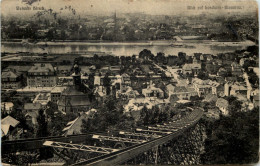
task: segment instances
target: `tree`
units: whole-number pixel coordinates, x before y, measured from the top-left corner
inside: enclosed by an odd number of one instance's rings
[[[136,61],[136,55],[132,55],[132,63],[135,63]]]
[[[152,56],[150,55],[152,54],[150,50],[146,49],[142,50],[139,54],[139,58],[147,59]]]
[[[142,110],[140,112],[140,119],[141,125],[148,125],[149,123],[149,117],[148,110],[146,106],[144,106]]]
[[[95,88],[94,87],[94,83],[95,73],[91,73],[89,76],[88,82],[90,90],[91,89]]]
[[[47,123],[45,118],[44,111],[45,110],[41,109],[39,110],[39,114],[37,118],[38,128],[36,136],[37,134],[37,137],[44,137],[48,136]]]
[[[58,105],[56,103],[49,101],[47,104],[47,110],[46,108],[45,112],[47,116],[47,118],[49,118],[53,119],[54,117],[55,110],[56,111],[58,111]]]
[[[165,59],[165,57],[164,53],[160,52],[156,54],[158,55],[155,57],[157,62],[159,63],[163,63]]]
[[[233,100],[235,101],[230,102],[228,107],[228,111],[229,109],[230,114],[233,114],[239,111],[241,111],[242,106],[242,102],[237,100]]]
[[[37,137],[47,137],[49,135],[48,130],[48,126],[47,122],[45,118],[44,111],[45,110],[41,109],[39,110],[39,114],[37,118],[38,126],[38,128],[36,134]],[[40,151],[40,158],[43,159],[49,159],[47,158],[53,157],[52,149],[48,147],[46,148],[42,148],[38,151]]]
[[[161,111],[159,114],[158,123],[166,122],[168,118],[168,114],[164,111]]]
[[[93,57],[94,61],[98,61],[99,60],[99,56],[96,54],[95,53]]]
[[[110,80],[109,75],[107,72],[104,78],[103,83],[104,87],[106,87],[106,94],[109,95],[111,90],[110,91],[111,79]]]
[[[109,128],[114,128],[118,126],[119,127],[121,127],[117,125],[119,124],[123,125],[124,120],[125,122],[125,118],[123,115],[123,110],[122,103],[121,103],[117,100],[112,98],[108,98],[100,107],[97,112],[98,113],[95,113],[93,117],[88,119],[88,120],[83,122],[82,125],[82,131],[84,132],[95,131],[99,131],[101,132],[106,130]]]
[[[207,138],[205,142],[205,153],[201,155],[201,157],[203,164],[249,164],[258,162],[259,157],[258,154],[259,140],[259,135],[258,131],[259,127],[259,109],[258,107],[253,110],[248,112],[235,112],[229,116],[223,116],[218,120],[208,125],[206,129],[207,133]]]
[[[60,35],[61,40],[65,40],[66,38],[66,34],[64,30],[61,30],[61,37]]]
[[[197,76],[199,79],[206,80],[208,79],[208,74],[202,71],[200,71]]]
[[[151,115],[152,115],[154,116],[150,116],[150,120],[151,124],[155,124],[158,123],[159,119],[159,113],[160,115],[159,107],[158,106],[154,106],[151,111],[150,114]]]

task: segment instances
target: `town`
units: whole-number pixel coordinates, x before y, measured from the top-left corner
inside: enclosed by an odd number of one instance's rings
[[[185,107],[197,105],[205,109],[205,119],[217,120],[222,116],[229,116],[238,112],[246,112],[259,109],[259,77],[258,59],[256,47],[250,47],[246,50],[242,50],[232,53],[225,53],[217,55],[210,55],[198,53],[188,57],[183,51],[176,56],[166,56],[161,51],[155,55],[150,51],[146,49],[131,57],[101,56],[85,57],[77,56],[66,58],[66,55],[55,56],[37,55],[20,55],[21,59],[12,59],[13,55],[7,55],[2,60],[2,80],[2,101],[1,105],[2,117],[2,140],[12,140],[24,138],[34,138],[44,136],[72,135],[92,131],[104,131],[111,129],[129,128],[138,126],[165,122],[175,115],[180,116]]]

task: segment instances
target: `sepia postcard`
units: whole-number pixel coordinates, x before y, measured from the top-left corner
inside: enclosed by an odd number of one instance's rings
[[[1,0],[1,165],[103,165],[203,165],[237,164],[256,165],[259,160],[259,39],[258,4],[256,0]]]

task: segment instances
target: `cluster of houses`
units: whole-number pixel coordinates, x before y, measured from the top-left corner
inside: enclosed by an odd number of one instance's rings
[[[134,77],[126,73],[120,74],[118,67],[108,68],[109,69],[101,68],[104,74],[106,70],[114,71],[114,74],[107,76],[101,73],[95,73],[93,80],[93,88],[89,85],[91,80],[90,76],[80,70],[80,67],[76,64],[71,68],[72,74],[65,77],[60,77],[57,73],[58,68],[49,63],[37,63],[30,67],[26,73],[9,68],[2,71],[1,83],[2,92],[7,92],[15,89],[17,97],[29,97],[31,102],[27,103],[23,103],[23,108],[20,108],[25,116],[26,122],[32,126],[37,125],[37,117],[40,109],[46,109],[50,101],[57,104],[58,110],[64,114],[71,112],[76,113],[85,112],[84,116],[88,116],[87,112],[93,108],[92,102],[95,101],[101,103],[107,98],[112,96],[121,100],[124,104],[124,113],[137,119],[138,121],[138,115],[143,108],[151,109],[156,106],[160,108],[176,102],[182,103],[191,101],[197,97],[202,98],[207,102],[214,102],[212,109],[209,109],[207,113],[210,117],[218,117],[219,113],[226,115],[230,114],[228,108],[229,104],[224,96],[235,96],[238,100],[242,102],[242,110],[249,110],[259,106],[258,89],[253,89],[250,84],[240,64],[231,61],[227,62],[221,62],[212,55],[201,55],[195,54],[191,63],[187,63],[177,70],[173,71],[169,71],[170,66],[164,69],[153,63],[154,72],[150,71],[149,80],[147,75],[137,75]],[[214,61],[213,65],[218,66],[218,70],[210,74],[208,79],[202,79],[198,78],[198,74],[202,71],[202,63],[206,64],[205,70],[209,73],[213,70],[207,68],[208,64]],[[10,114],[14,104],[11,102],[2,102],[1,111]],[[165,81],[159,75],[163,73],[172,78]],[[105,84],[106,76],[110,81],[109,86]],[[225,75],[228,70],[232,72],[232,76]],[[8,125],[14,127],[18,123],[13,123]],[[7,135],[7,128],[1,130]],[[27,86],[23,86],[25,77]],[[227,63],[221,66],[220,63]],[[163,87],[157,85],[161,83]],[[241,59],[239,63],[243,63]]]

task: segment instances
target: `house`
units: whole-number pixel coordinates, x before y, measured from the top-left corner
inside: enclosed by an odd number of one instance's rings
[[[2,115],[4,113],[10,114],[13,110],[13,108],[14,104],[11,102],[1,102],[1,111]]]
[[[237,83],[233,85],[231,85],[230,95],[236,96],[236,94],[240,94],[247,95],[247,89],[246,85],[240,84],[241,83]]]
[[[198,78],[196,78],[192,80],[192,83],[195,90],[198,94],[200,96],[202,96],[208,94],[212,92],[212,87],[211,82],[213,81],[209,80],[202,80]]]
[[[131,84],[131,80],[129,75],[125,73],[121,75],[122,77],[122,84],[126,86],[130,86]]]
[[[159,88],[154,87],[153,83],[152,85],[151,83],[146,89],[142,89],[142,94],[146,97],[152,97],[163,98],[164,96],[164,92]]]
[[[122,84],[122,77],[119,75],[117,75],[111,79],[112,94],[116,94],[117,92],[115,91],[119,91],[119,92],[123,91]]]
[[[169,91],[169,98],[172,95],[176,95],[179,99],[180,100],[190,100],[190,97],[193,96],[197,96],[198,94],[195,90],[194,88],[190,87],[180,86],[178,86],[173,89],[174,90]]]
[[[217,95],[211,94],[207,94],[203,100],[201,101],[206,102],[212,102],[216,103],[216,102],[218,99]]]
[[[223,85],[218,83],[219,82],[212,82],[211,86],[212,84],[212,94],[219,96],[224,96],[224,86]]]
[[[140,95],[137,90],[133,90],[133,88],[131,87],[127,87],[127,88],[126,92],[120,94],[126,97],[128,99],[130,99],[138,97]]]
[[[76,112],[85,110],[90,108],[90,101],[88,95],[78,90],[73,86],[66,88],[61,94],[61,96],[57,103],[58,105],[58,110],[66,113],[69,112]]]
[[[132,111],[140,111],[145,106],[149,109],[151,109],[153,107],[151,102],[149,100],[145,100],[145,98],[132,98],[134,99],[130,99],[126,105],[124,107],[124,113],[127,114],[131,112]]]
[[[61,87],[57,86],[53,88],[50,93],[51,95],[51,101],[55,103],[57,103],[57,102],[60,98],[61,97],[61,93],[67,88],[65,87]]]
[[[2,70],[1,79],[1,88],[4,89],[17,89],[21,87],[22,85],[21,80],[22,82],[22,75],[17,72],[14,71],[16,70],[6,69],[3,72]]]
[[[198,78],[194,78],[192,81],[193,87],[194,87],[196,92],[197,92],[199,96],[210,94],[210,93],[215,94],[222,94],[223,89],[218,82],[210,80],[202,80]]]
[[[228,82],[234,82],[238,81],[237,77],[233,76],[229,76],[231,77],[225,77],[225,81]]]
[[[238,63],[234,62],[231,64],[232,70],[232,75],[236,76],[240,76],[244,73],[243,72],[241,67]]]
[[[40,109],[42,109],[42,105],[39,103],[25,103],[24,106],[23,112],[25,115],[26,120],[29,125],[34,126],[37,124],[37,120],[38,114]]]
[[[220,111],[221,111],[223,115],[228,115],[229,113],[228,108],[229,104],[228,101],[222,98],[219,98],[216,102],[216,107],[218,107]]]
[[[236,96],[237,94],[241,94],[247,96],[247,92],[248,90],[246,86],[247,85],[245,85],[242,83],[234,82],[236,83],[226,83],[224,86],[224,94],[225,96],[229,96],[231,95]]]
[[[194,64],[187,64],[183,65],[182,69],[182,73],[185,75],[189,74],[193,74],[197,75],[201,69],[201,64],[197,63],[192,63]]]
[[[120,66],[110,66],[109,68],[112,73],[119,73],[121,69],[120,70]]]
[[[1,120],[1,137],[3,141],[3,139],[12,140],[20,138],[20,136],[23,132],[23,129],[19,127],[20,122],[12,117],[8,115],[8,116]]]
[[[128,105],[127,103],[124,107],[124,114],[129,117],[133,117],[136,120],[138,120],[140,115],[140,111],[145,107],[149,109],[152,109],[152,103],[148,102],[150,101],[145,100],[145,98],[134,98],[129,100]]]
[[[33,64],[35,65],[31,67],[28,72],[27,79],[27,85],[30,87],[52,87],[56,85],[57,83],[57,77],[56,72],[54,68],[51,64],[47,63],[40,63],[36,64]]]
[[[165,105],[170,103],[169,100],[165,99],[159,99],[155,97],[146,97],[144,98],[136,98],[130,99],[126,105],[124,105],[124,114],[126,114],[128,116],[132,116],[132,114],[138,114],[145,106],[147,109],[151,109],[155,106],[158,106],[160,108]]]
[[[97,86],[103,85],[103,81],[102,81],[100,76],[95,76],[94,79],[94,85]]]
[[[103,100],[106,95],[106,89],[102,86],[97,86],[94,91],[94,94],[97,101],[102,102],[103,102]]]
[[[225,68],[221,67],[220,67],[217,73],[217,75],[222,77],[226,76],[227,72],[227,70]]]

